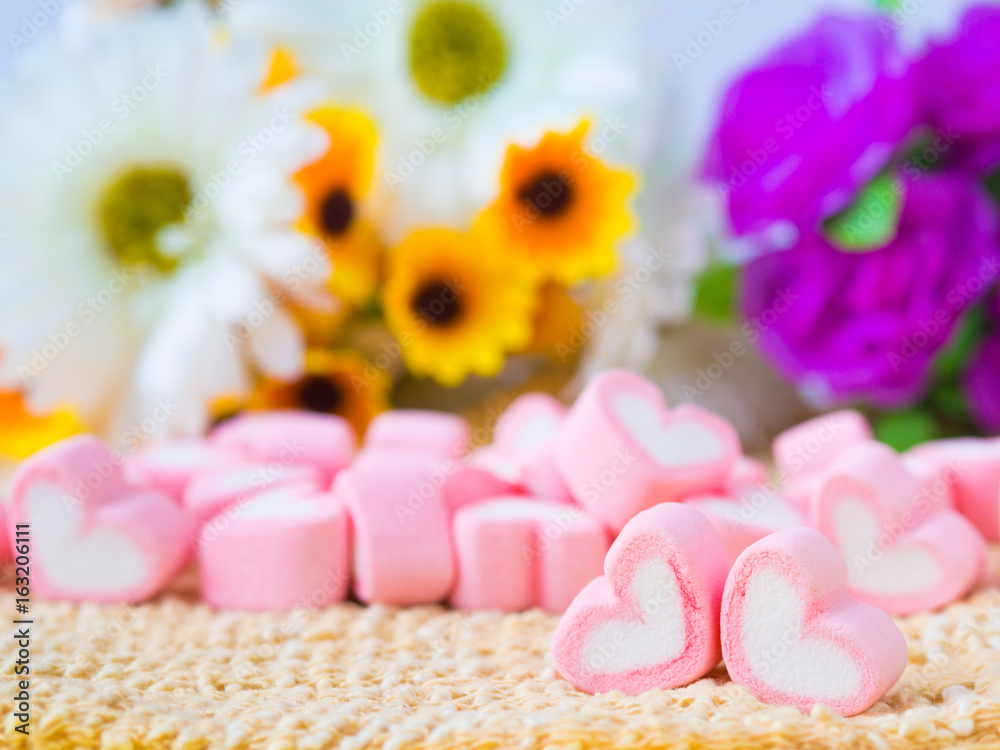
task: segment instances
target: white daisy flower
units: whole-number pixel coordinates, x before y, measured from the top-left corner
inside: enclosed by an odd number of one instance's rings
[[[43,413],[68,404],[91,426],[114,436],[155,413],[163,432],[196,432],[205,426],[210,401],[248,393],[255,371],[279,378],[293,378],[301,369],[303,338],[282,304],[330,305],[324,291],[329,269],[325,254],[293,228],[303,207],[290,175],[323,152],[325,135],[300,119],[303,94],[287,86],[264,95],[259,91],[268,53],[236,43],[225,45],[207,9],[199,3],[182,2],[170,7],[101,20],[81,6],[66,9],[57,28],[22,53],[19,67],[0,84],[0,296],[0,387],[25,389],[30,408]]]
[[[416,225],[466,226],[497,194],[501,166],[509,144],[534,144],[547,131],[570,130],[585,118],[601,129],[605,120],[627,115],[628,125],[613,150],[633,160],[646,125],[639,125],[637,112],[660,97],[642,67],[641,29],[658,4],[648,0],[590,0],[586,3],[563,0],[370,0],[330,6],[310,0],[244,0],[227,15],[237,33],[259,34],[291,54],[301,73],[322,79],[331,98],[366,111],[379,126],[380,162],[376,180],[378,212],[387,241],[396,242]]]

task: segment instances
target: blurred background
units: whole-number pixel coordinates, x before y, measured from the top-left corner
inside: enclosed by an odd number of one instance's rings
[[[901,448],[944,435],[1000,432],[1000,302],[997,298],[997,168],[1000,163],[1000,6],[938,0],[867,1],[439,0],[218,0],[148,4],[134,0],[7,0],[0,15],[0,454],[14,461],[67,434],[91,429],[128,450],[163,436],[196,434],[243,409],[300,408],[342,414],[361,432],[381,409],[418,406],[460,412],[486,426],[518,392],[542,389],[570,399],[590,373],[625,366],[654,378],[673,404],[689,402],[718,411],[737,424],[749,452],[810,412],[850,403],[869,411],[881,439]]]

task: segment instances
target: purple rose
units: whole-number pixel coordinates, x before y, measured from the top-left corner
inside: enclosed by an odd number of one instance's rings
[[[997,273],[995,214],[987,196],[963,174],[937,173],[899,179],[893,185],[904,193],[904,203],[896,236],[887,245],[869,253],[853,254],[838,250],[817,234],[804,236],[795,248],[756,259],[744,269],[742,305],[752,329],[759,332],[760,346],[778,370],[817,400],[828,404],[863,398],[880,407],[894,408],[911,402],[924,391],[931,359],[947,339],[957,318],[974,302],[985,295]],[[778,304],[787,299],[795,300],[784,313],[778,309]]]
[[[777,50],[760,65],[735,82],[724,99],[719,126],[711,141],[703,173],[727,193],[730,219],[737,233],[758,232],[776,221],[789,221],[809,234],[822,219],[847,207],[860,188],[884,168],[890,157],[917,122],[917,105],[911,68],[894,38],[875,17],[853,18],[832,15],[821,18],[810,30]]]
[[[962,386],[969,411],[974,421],[982,430],[991,434],[1000,434],[1000,333],[994,332],[991,336],[984,340],[976,354],[968,364],[962,378]]]
[[[916,67],[919,95],[926,118],[949,143],[955,143],[954,154],[959,162],[980,173],[989,172],[1000,163],[1000,5],[983,5],[970,8],[960,21],[956,35],[947,41],[932,46],[926,56]]]

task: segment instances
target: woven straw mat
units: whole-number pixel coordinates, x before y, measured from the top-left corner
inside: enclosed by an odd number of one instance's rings
[[[553,671],[547,648],[558,618],[536,610],[518,614],[455,611],[440,607],[394,608],[345,604],[325,609],[263,614],[214,610],[197,601],[194,574],[189,572],[158,600],[135,607],[31,602],[31,737],[13,731],[15,641],[5,639],[0,707],[4,722],[0,748],[208,748],[277,750],[287,748],[505,748],[562,747],[590,748],[741,747],[950,747],[964,743],[1000,746],[1000,546],[991,551],[991,573],[984,588],[942,611],[898,619],[909,645],[909,667],[894,689],[864,714],[845,720],[818,706],[807,716],[791,708],[766,706],[729,680],[723,666],[688,687],[630,697],[619,693],[591,696],[576,690]],[[15,618],[9,571],[0,598],[0,616]]]

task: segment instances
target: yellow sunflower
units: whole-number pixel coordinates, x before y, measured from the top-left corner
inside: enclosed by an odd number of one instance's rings
[[[26,458],[38,450],[52,443],[81,431],[82,427],[73,415],[67,411],[60,411],[50,415],[41,417],[30,414],[27,410],[20,392],[0,392],[0,456],[15,459]]]
[[[360,438],[375,415],[389,408],[390,379],[382,371],[353,351],[334,352],[312,348],[306,352],[304,376],[297,381],[289,383],[262,378],[246,406],[250,409],[299,409],[339,415],[351,422]]]
[[[488,234],[476,231],[466,234],[440,229],[426,229],[413,233],[390,255],[388,279],[383,291],[383,305],[388,326],[398,340],[406,366],[415,375],[432,377],[445,386],[456,386],[469,374],[493,376],[503,367],[505,352],[525,347],[531,341],[531,318],[536,300],[535,285],[520,272],[503,263]]]
[[[500,197],[480,218],[483,224],[496,234],[502,247],[536,273],[567,286],[579,280],[603,275],[614,269],[614,243],[631,229],[632,221],[627,202],[636,182],[629,173],[608,168],[587,152],[583,144],[589,125],[585,122],[569,133],[547,133],[535,147],[527,149],[512,145],[508,150],[501,175]]]
[[[294,178],[306,196],[306,210],[300,225],[302,230],[323,240],[332,260],[333,268],[330,284],[331,291],[343,302],[352,306],[362,306],[371,299],[379,280],[381,258],[379,245],[373,226],[362,216],[361,203],[371,184],[374,168],[376,133],[372,122],[359,113],[324,107],[306,118],[324,129],[331,140],[327,152],[318,160],[299,171]]]
[[[547,282],[541,288],[539,295],[539,302],[534,318],[533,325],[534,331],[532,340],[527,348],[527,352],[555,355],[559,354],[580,326],[584,310],[571,291],[552,282]]]

